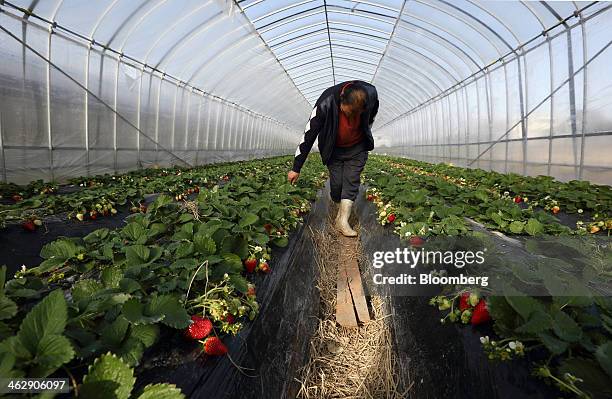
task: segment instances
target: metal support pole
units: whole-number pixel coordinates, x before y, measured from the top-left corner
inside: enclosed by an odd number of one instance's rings
[[[193,89],[186,90],[188,89],[186,88],[183,89],[187,92],[187,100],[185,120],[185,125],[184,140],[183,147],[184,151],[188,151],[189,127],[190,118],[191,104],[191,100],[193,93]]]
[[[212,148],[211,142],[210,140],[212,136],[211,137],[212,121],[212,111],[213,99],[209,97],[208,102],[207,118],[206,123],[207,124],[206,131],[206,148],[204,149],[208,150]]]
[[[547,175],[551,175],[552,151],[553,136],[554,114],[555,96],[551,97],[550,106],[549,131],[548,150],[547,171]],[[550,92],[552,93],[554,89],[554,69],[552,51],[552,45],[551,41],[549,37],[547,37],[548,50],[549,54],[549,63],[550,85]]]
[[[51,64],[47,62],[46,74],[47,94],[46,92],[47,108],[47,129],[48,143],[49,165],[50,169],[51,179],[53,182],[55,179],[54,171],[53,148],[53,140],[51,122],[51,77],[50,79],[51,71]],[[53,29],[51,25],[49,26],[48,49],[48,58],[51,59],[51,48]]]
[[[156,108],[155,131],[155,163],[157,164],[159,161],[158,155],[159,149],[159,129],[160,107],[160,101],[161,97],[162,83],[164,79],[164,75],[162,75],[160,79],[159,84],[157,95]]]
[[[142,86],[144,71],[144,66],[140,71],[138,90],[137,109],[137,119],[136,123],[137,129],[136,135],[137,134],[136,140],[137,150],[137,166],[139,169],[142,167],[141,156],[141,145],[140,140],[141,132],[140,134],[141,126],[141,118]]]
[[[118,149],[117,140],[117,115],[118,109],[117,110],[118,98],[118,85],[119,73],[121,61],[121,56],[116,60],[117,62],[116,72],[115,75],[114,88],[113,109],[117,112],[113,112],[113,169],[115,174],[119,173],[118,172],[117,163],[117,147]],[[103,76],[100,76],[101,81],[102,80]]]
[[[3,179],[4,183],[8,183],[7,178],[6,161],[6,158],[4,146],[4,135],[2,127],[2,113],[0,113],[0,150],[2,154],[2,167]]]
[[[505,61],[503,64],[505,84],[504,83],[505,88],[506,100],[506,116],[505,131],[509,131],[510,121],[510,95],[508,87],[508,71],[507,64]],[[508,173],[508,165],[509,147],[509,143],[507,140],[505,143],[505,150],[504,169],[504,173]]]
[[[466,127],[465,138],[466,152],[465,150],[466,163],[467,165],[471,161],[470,154],[470,144],[469,146],[471,124],[470,121],[469,102],[469,98],[467,86],[463,86],[464,91],[465,101],[464,100],[465,108],[465,115]]]
[[[195,166],[199,166],[199,161],[198,163],[199,158],[200,148],[200,144],[201,116],[201,111],[203,106],[204,100],[202,96],[200,96],[198,107],[197,118],[196,136],[195,147]]]
[[[587,110],[588,78],[587,71],[588,73],[587,64],[587,56],[587,44],[585,22],[581,19],[580,21],[582,36],[583,64],[583,94],[582,99],[583,104],[581,126],[581,138],[580,159],[578,179],[583,180],[584,159],[586,126],[587,116]]]
[[[85,124],[84,129],[85,139],[86,161],[86,175],[90,176],[90,154],[89,131],[89,94],[88,90],[89,86],[89,72],[90,64],[91,48],[91,44],[88,45],[85,66],[85,74],[84,85],[86,89],[84,95],[85,95],[84,106],[84,120]]]
[[[173,153],[174,152],[176,147],[175,144],[175,139],[176,121],[176,117],[177,99],[180,86],[179,84],[175,84],[176,89],[175,90],[173,102],[172,120],[171,123],[171,142],[170,149]]]
[[[476,90],[477,112],[477,142],[481,142],[481,122],[482,116],[480,92],[478,82],[477,80],[473,82]],[[477,162],[476,168],[480,168],[480,158]],[[480,153],[480,145],[478,145],[477,148],[477,153]]]
[[[523,175],[526,175],[527,149],[528,125],[528,120],[524,110],[529,109],[529,103],[527,77],[527,73],[525,73],[525,92],[523,95],[523,78],[521,64],[521,56],[525,65],[524,69],[527,71],[526,60],[526,56],[522,50],[520,55],[517,58],[519,86],[520,108],[521,117],[522,143]]]
[[[492,141],[493,117],[493,107],[494,105],[491,96],[491,92],[492,90],[491,85],[491,81],[489,71],[484,75],[485,83],[485,91],[487,103],[488,130],[488,141]],[[493,170],[493,150],[489,154],[489,163],[488,170]]]
[[[217,140],[218,139],[219,123],[220,115],[223,111],[223,110],[222,106],[218,106],[215,115],[215,126],[213,138],[213,149],[216,150],[218,149]]]

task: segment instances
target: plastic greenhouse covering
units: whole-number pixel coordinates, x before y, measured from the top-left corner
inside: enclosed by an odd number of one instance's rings
[[[219,398],[230,399],[439,399],[612,399],[612,1],[458,0],[0,0],[0,397],[151,399]]]
[[[564,180],[585,179],[601,183],[612,183],[611,133],[612,77],[610,73],[612,13],[608,2],[452,1],[355,1],[335,0],[273,1],[175,0],[143,1],[13,0],[0,4],[1,179],[21,183],[40,178],[61,180],[76,175],[123,171],[153,165],[193,165],[292,152],[299,140],[311,107],[323,89],[344,80],[361,79],[376,85],[382,105],[374,126],[377,151],[420,159],[530,175],[549,174]]]

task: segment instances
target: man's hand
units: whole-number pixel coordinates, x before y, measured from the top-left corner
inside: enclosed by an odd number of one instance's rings
[[[291,170],[290,172],[289,170],[287,177],[288,177],[288,181],[292,184],[294,184],[297,180],[300,174]]]

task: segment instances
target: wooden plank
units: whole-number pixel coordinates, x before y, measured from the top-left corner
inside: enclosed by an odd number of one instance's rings
[[[349,288],[345,262],[340,261],[338,265],[337,292],[336,317],[337,322],[342,326],[347,327],[357,327],[357,320],[356,318],[351,295]]]
[[[370,318],[361,278],[358,265],[357,260],[353,258],[348,263],[346,271],[349,285],[353,300],[354,307],[359,321],[363,323],[369,322]]]

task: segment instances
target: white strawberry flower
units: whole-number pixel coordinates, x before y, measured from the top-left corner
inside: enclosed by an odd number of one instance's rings
[[[256,246],[254,249],[255,252],[260,252],[264,249],[260,246]]]
[[[489,336],[483,336],[485,337],[480,337],[480,342],[484,345],[488,344],[490,341]]]

